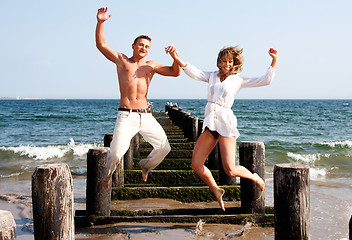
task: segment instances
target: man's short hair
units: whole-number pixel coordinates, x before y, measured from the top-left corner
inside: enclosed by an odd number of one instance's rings
[[[137,43],[139,39],[146,39],[150,41],[150,43],[152,39],[148,36],[146,35],[141,35],[139,36],[135,39],[133,44],[136,44]]]

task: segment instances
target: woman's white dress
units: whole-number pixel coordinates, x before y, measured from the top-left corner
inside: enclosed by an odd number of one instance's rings
[[[254,78],[247,78],[240,76],[237,74],[228,76],[222,83],[217,75],[219,71],[209,72],[201,71],[189,63],[183,69],[186,74],[193,79],[203,81],[208,83],[207,104],[205,108],[203,127],[202,132],[207,127],[211,130],[216,131],[221,135],[225,137],[234,137],[238,138],[240,134],[237,128],[237,119],[231,108],[234,102],[235,96],[239,90],[243,88],[258,87],[268,85],[270,84],[275,74],[275,69],[271,67],[267,70],[266,74],[260,77]]]

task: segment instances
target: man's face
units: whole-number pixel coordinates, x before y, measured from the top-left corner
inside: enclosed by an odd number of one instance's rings
[[[135,56],[139,56],[139,57],[143,58],[148,54],[150,47],[151,42],[149,40],[141,38],[142,39],[137,39],[139,40],[135,43],[137,44],[132,44],[133,51],[133,55]]]

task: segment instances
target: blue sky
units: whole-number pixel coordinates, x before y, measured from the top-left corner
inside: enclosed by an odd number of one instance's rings
[[[159,0],[141,1],[129,1],[63,0],[59,1],[25,0],[1,0],[0,5],[2,12],[0,16],[1,27],[0,50],[0,97],[79,98],[119,98],[116,70],[114,64],[105,59],[95,47],[94,35],[96,23],[96,12],[99,7],[107,6],[112,16],[105,24],[105,32],[108,44],[115,50],[131,56],[131,44],[135,37],[141,34],[146,34],[153,38],[148,58],[170,66],[172,59],[165,54],[163,48],[171,44],[176,46],[182,58],[201,69],[212,71],[216,69],[216,59],[219,49],[225,46],[239,45],[244,48],[245,65],[241,75],[250,77],[264,74],[271,60],[267,52],[271,46],[279,50],[279,61],[274,81],[270,86],[253,89],[244,89],[238,94],[238,98],[271,99],[310,98],[308,99],[352,98],[352,70],[351,66],[352,46],[352,1],[313,0],[309,1],[236,1],[232,0],[204,1],[163,1]],[[149,99],[206,98],[206,84],[192,80],[183,73],[177,78],[154,76],[148,95]]]

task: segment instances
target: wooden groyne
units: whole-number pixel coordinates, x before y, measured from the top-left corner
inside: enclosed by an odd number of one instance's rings
[[[153,113],[158,122],[162,125],[168,137],[172,149],[161,164],[148,175],[148,183],[141,183],[141,170],[138,166],[138,162],[149,154],[151,147],[147,142],[143,141],[138,134],[131,141],[130,148],[117,168],[117,173],[113,175],[113,185],[111,191],[111,202],[118,200],[132,200],[148,198],[163,199],[171,199],[186,203],[217,201],[210,190],[190,167],[193,149],[196,141],[201,132],[203,121],[197,117],[186,112],[174,105],[166,105],[164,113]],[[274,208],[264,206],[264,193],[260,195],[256,186],[250,182],[242,181],[236,184],[236,178],[227,176],[222,168],[221,158],[218,145],[212,152],[207,160],[206,164],[213,174],[219,185],[225,189],[224,201],[231,202],[237,200],[239,207],[227,207],[224,213],[218,208],[203,208],[150,209],[134,211],[130,210],[111,209],[104,198],[100,200],[105,204],[94,203],[99,206],[103,205],[110,210],[109,214],[89,214],[88,209],[92,208],[87,200],[87,211],[77,211],[76,217],[77,226],[100,224],[111,222],[129,222],[133,221],[144,222],[198,222],[200,218],[210,223],[223,223],[242,224],[248,221],[254,222],[260,226],[274,226]],[[247,158],[246,162],[250,162],[251,170],[259,173],[264,179],[264,144],[259,142],[246,142],[239,145],[242,158]],[[104,147],[108,147],[113,137],[112,133],[107,133],[104,138]],[[241,198],[246,200],[246,204],[240,204]],[[90,174],[87,172],[87,182],[89,182]],[[103,155],[107,148],[101,148]],[[87,160],[91,158],[88,152]],[[241,189],[246,189],[241,193]]]
[[[289,164],[277,164],[274,169],[274,207],[265,206],[265,193],[261,194],[253,183],[245,179],[241,179],[240,183],[236,183],[236,178],[228,178],[222,169],[221,156],[217,145],[207,159],[206,164],[211,171],[218,184],[225,189],[224,202],[239,202],[238,207],[227,207],[224,213],[218,208],[188,208],[146,209],[134,210],[111,207],[115,201],[126,201],[149,198],[155,199],[157,205],[157,199],[171,199],[186,203],[216,202],[214,195],[198,176],[190,169],[193,148],[202,128],[203,121],[195,116],[185,112],[176,105],[166,105],[164,113],[153,113],[155,117],[163,127],[168,137],[172,150],[158,167],[148,174],[148,184],[141,181],[141,170],[138,166],[138,162],[149,154],[153,148],[137,134],[130,143],[130,148],[121,161],[113,176],[112,187],[106,191],[101,184],[102,172],[105,165],[106,158],[113,135],[109,133],[104,136],[104,147],[89,150],[87,156],[87,187],[86,210],[77,210],[73,221],[72,215],[73,201],[72,179],[68,167],[60,165],[51,165],[39,166],[32,177],[33,205],[35,236],[51,236],[51,239],[74,239],[73,232],[75,228],[104,224],[122,222],[197,222],[201,219],[209,223],[244,224],[248,222],[264,227],[268,226],[275,227],[275,239],[309,239],[310,202],[309,193],[309,168],[304,166]],[[263,142],[240,142],[239,147],[240,164],[252,171],[257,172],[264,180],[265,154],[265,147]],[[45,215],[45,219],[39,218]]]

